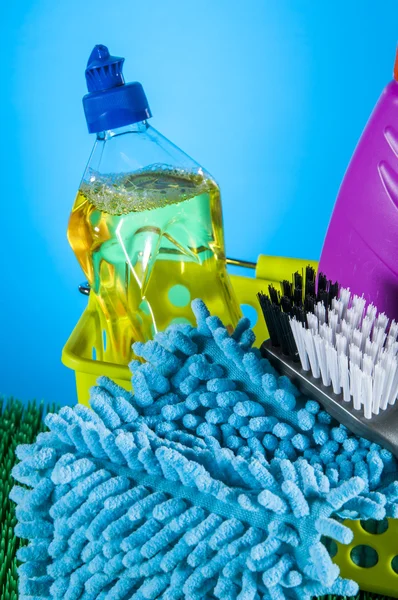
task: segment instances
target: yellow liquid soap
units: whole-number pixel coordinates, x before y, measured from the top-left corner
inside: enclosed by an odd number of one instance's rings
[[[196,298],[203,298],[212,314],[217,314],[230,329],[236,326],[241,313],[226,271],[221,208],[219,189],[215,182],[201,173],[187,173],[182,170],[153,165],[144,170],[128,175],[106,177],[93,173],[80,187],[69,221],[68,239],[91,286],[90,305],[97,312],[100,326],[106,333],[107,345],[107,360],[125,365],[133,358],[132,342],[150,340],[156,332],[163,330],[171,323],[196,323],[189,303]]]

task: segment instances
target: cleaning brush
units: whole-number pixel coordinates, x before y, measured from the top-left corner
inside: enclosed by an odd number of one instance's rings
[[[49,432],[39,434],[34,444],[20,446],[16,452],[21,462],[12,471],[18,483],[10,493],[17,506],[16,534],[30,543],[19,551],[19,600],[46,600],[53,598],[68,600],[180,600],[308,600],[323,594],[354,595],[359,588],[353,581],[342,579],[322,540],[326,536],[343,544],[352,542],[352,531],[341,521],[345,519],[380,519],[398,516],[398,464],[390,452],[353,435],[324,411],[317,402],[304,399],[288,379],[278,373],[253,345],[254,336],[247,318],[241,320],[232,336],[200,300],[192,303],[198,326],[175,324],[149,342],[134,344],[135,354],[146,361],[131,363],[133,394],[102,377],[91,391],[91,410],[85,406],[65,407],[45,419]]]
[[[280,371],[290,376],[304,393],[321,401],[331,413],[354,432],[384,445],[398,456],[398,409],[394,406],[398,393],[398,324],[394,321],[390,322],[385,313],[377,314],[377,308],[372,304],[366,306],[365,298],[350,294],[350,289],[340,288],[337,283],[332,284],[323,274],[319,274],[317,294],[315,291],[315,271],[307,266],[305,290],[302,284],[302,276],[293,275],[294,285],[289,287],[285,281],[281,282],[282,296],[270,285],[269,297],[262,293],[258,295],[271,338],[263,344],[262,349],[264,353]]]

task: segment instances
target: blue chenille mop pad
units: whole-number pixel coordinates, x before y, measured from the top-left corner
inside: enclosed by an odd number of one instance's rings
[[[248,320],[243,318],[231,336],[217,317],[210,316],[202,301],[193,301],[198,326],[175,324],[148,342],[134,344],[135,353],[147,362],[131,364],[134,395],[102,377],[91,393],[91,410],[85,406],[67,407],[45,417],[49,431],[38,435],[36,444],[18,446],[19,463],[12,474],[22,486],[15,485],[10,495],[17,505],[16,535],[30,542],[19,550],[20,600],[58,599],[71,600],[180,600],[216,599],[225,600],[306,600],[325,593],[354,595],[358,584],[341,578],[322,540],[329,538],[348,544],[353,536],[342,520],[398,517],[398,463],[388,451],[348,433],[313,401],[305,401],[286,377],[280,377],[252,346],[254,337]]]

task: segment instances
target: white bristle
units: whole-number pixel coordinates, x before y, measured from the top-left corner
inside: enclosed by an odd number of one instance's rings
[[[392,385],[389,396],[388,403],[390,405],[394,405],[396,401],[398,394],[398,367],[395,371],[395,373]]]
[[[352,343],[357,346],[360,351],[362,348],[362,334],[361,330],[357,329],[356,328],[353,332],[352,339]]]
[[[351,398],[350,393],[349,367],[348,358],[345,353],[341,353],[338,358],[340,374],[340,382],[343,392],[343,398],[345,402],[349,402]]]
[[[339,333],[336,336],[336,346],[338,354],[347,354],[348,344],[347,338],[346,338],[343,334]]]
[[[341,332],[347,340],[348,344],[350,344],[352,340],[353,330],[353,329],[349,323],[344,319],[343,320],[341,324]]]
[[[339,299],[342,303],[344,308],[343,307],[343,312],[342,316],[343,320],[345,318],[345,314],[350,302],[351,294],[350,289],[348,288],[341,288],[340,291],[339,295]]]
[[[386,347],[390,353],[394,356],[396,356],[398,352],[398,343],[397,341],[389,342],[389,339],[391,338],[387,338]]]
[[[398,352],[398,342],[394,342],[389,348],[389,353],[390,351],[393,356],[397,356]]]
[[[365,298],[354,295],[352,299],[349,289],[341,288],[338,299],[332,299],[332,309],[327,310],[321,301],[314,306],[314,314],[306,313],[308,328],[293,317],[290,322],[302,366],[305,371],[310,371],[315,379],[322,378],[322,384],[326,387],[332,386],[333,392],[337,395],[341,394],[344,402],[352,401],[354,410],[363,412],[366,419],[370,419],[373,414],[377,415],[395,403],[398,397],[398,322],[392,321],[390,325],[388,317],[383,313],[377,315],[377,308],[372,304],[366,306]]]
[[[375,327],[383,329],[383,331],[385,331],[388,325],[389,318],[384,314],[386,313],[382,313],[378,315],[378,316],[375,323]]]
[[[362,368],[363,372],[367,375],[372,376],[373,372],[374,365],[373,364],[372,358],[367,355],[363,355],[362,362]]]
[[[338,317],[339,321],[342,321],[343,317],[344,309],[344,305],[342,301],[335,298],[332,301],[332,307],[334,311],[338,314]]]
[[[329,327],[331,328],[332,332],[333,343],[337,342],[336,341],[336,334],[339,333],[339,320],[338,313],[334,310],[333,310],[329,312]]]
[[[350,391],[353,398],[353,406],[355,410],[360,410],[362,405],[361,391],[362,387],[362,379],[363,373],[360,368],[357,364],[351,364],[350,369]]]
[[[329,387],[331,383],[331,380],[328,366],[328,362],[326,352],[326,346],[325,341],[319,334],[313,337],[315,345],[316,353],[322,379],[322,382],[325,387]]]
[[[372,419],[373,392],[373,383],[372,376],[363,372],[362,377],[362,395],[364,407],[364,415],[366,419]]]
[[[368,317],[372,324],[374,323],[376,316],[377,312],[377,308],[372,304],[369,304],[366,311],[366,317]]]
[[[362,340],[361,349],[363,352],[367,339],[371,337],[370,336],[372,328],[373,323],[369,316],[365,316],[362,322],[362,329],[361,327],[362,335]]]
[[[320,370],[315,347],[315,338],[319,337],[318,333],[315,335],[309,330],[304,330],[303,333],[305,344],[306,351],[308,356],[311,367],[311,372],[315,379],[318,379],[320,376]]]
[[[322,302],[318,302],[315,307],[315,313],[318,318],[319,322],[319,326],[326,322],[326,309],[323,303]]]
[[[301,365],[304,371],[310,371],[310,366],[307,353],[305,347],[304,337],[302,332],[304,331],[304,326],[295,319],[297,318],[292,318],[294,319],[289,319],[293,335],[298,351],[300,359]]]
[[[397,340],[398,334],[398,324],[394,319],[391,323],[388,336],[396,340]]]
[[[397,368],[397,363],[395,359],[387,352],[383,352],[380,361],[385,371],[386,375],[385,386],[384,385],[383,395],[381,399],[380,407],[383,411],[387,408],[394,381]]]
[[[366,303],[366,299],[362,296],[360,297],[356,295],[354,295],[352,302],[352,306],[356,308],[355,309],[358,315],[360,315],[360,321],[362,321],[363,316]]]
[[[357,346],[352,343],[352,344],[349,345],[349,356],[351,365],[354,364],[361,368],[362,364],[362,354],[360,350]]]
[[[346,319],[354,329],[358,328],[361,324],[362,318],[361,304],[357,304],[355,307],[354,305],[346,311]]]
[[[329,374],[331,381],[334,394],[340,394],[341,392],[339,372],[338,361],[337,349],[332,345],[326,342],[326,355],[328,367]]]
[[[375,342],[379,348],[382,348],[386,339],[387,335],[383,332],[385,331],[383,327],[379,327],[379,328],[375,326],[373,330],[372,339]]]
[[[319,330],[319,334],[326,342],[333,343],[333,332],[330,326],[329,326],[325,323],[324,323],[320,326]]]
[[[355,294],[353,297],[352,302],[352,306],[358,307],[358,308],[363,315],[364,311],[366,305],[366,301],[363,295],[361,296],[359,296]]]
[[[385,372],[381,365],[377,364],[374,370],[374,376],[373,399],[373,414],[378,415],[380,411],[380,406],[382,394],[384,389],[385,381]]]
[[[314,333],[318,333],[318,326],[319,324],[317,316],[312,313],[308,313],[307,316],[308,329],[312,330]]]
[[[355,329],[356,328],[355,324],[356,316],[355,309],[352,307],[346,311],[346,320],[353,329]]]
[[[372,358],[373,363],[376,363],[379,353],[379,349],[378,345],[374,342],[371,342],[370,338],[368,338],[365,343],[365,346],[364,353]]]

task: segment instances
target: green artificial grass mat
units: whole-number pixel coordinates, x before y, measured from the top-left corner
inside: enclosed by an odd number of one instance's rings
[[[18,444],[27,444],[32,443],[39,432],[44,429],[43,419],[44,405],[32,402],[25,406],[19,401],[12,399],[0,399],[0,471],[1,475],[0,488],[0,506],[1,514],[0,525],[1,529],[0,544],[0,600],[16,600],[18,596],[18,583],[16,552],[23,543],[15,537],[13,532],[16,523],[15,506],[9,499],[9,493],[13,485],[11,471],[15,463],[15,449]]]
[[[15,449],[18,444],[27,444],[32,443],[39,432],[45,429],[43,422],[43,415],[56,409],[55,406],[45,407],[43,403],[39,404],[33,401],[26,405],[12,398],[6,400],[0,398],[0,471],[1,475],[0,490],[0,506],[1,514],[0,525],[1,529],[0,546],[0,600],[18,600],[18,581],[16,552],[23,543],[15,537],[13,531],[16,523],[15,508],[14,503],[9,500],[9,493],[13,485],[11,471],[15,463]],[[388,597],[364,592],[356,595],[355,600],[393,600]],[[322,600],[343,600],[339,597],[331,595],[322,597]]]
[[[381,596],[367,592],[360,592],[357,596],[348,598],[348,597],[343,600],[395,600],[391,598],[386,596]],[[322,600],[342,600],[342,598],[337,596],[331,595],[326,596],[322,597]]]

